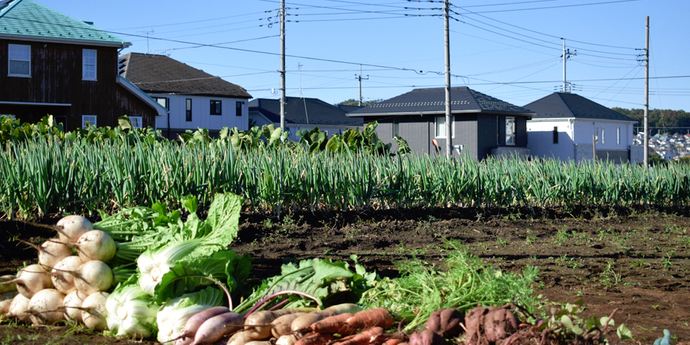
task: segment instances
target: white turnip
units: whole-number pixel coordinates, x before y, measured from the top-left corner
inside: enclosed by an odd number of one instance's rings
[[[107,329],[107,314],[106,301],[110,294],[106,292],[100,291],[88,296],[82,304],[82,321],[87,328],[101,331]]]
[[[64,313],[67,320],[73,320],[77,322],[82,322],[82,305],[84,300],[87,296],[77,290],[74,290],[65,296],[63,301],[63,305],[65,309]]]
[[[72,249],[66,244],[61,242],[57,239],[50,239],[44,242],[39,246],[29,242],[19,239],[17,240],[37,250],[38,254],[38,260],[40,264],[51,268],[66,257],[72,255]]]
[[[54,289],[44,289],[35,294],[30,300],[29,307],[30,320],[35,325],[50,325],[64,320],[64,314],[62,310],[63,302],[65,295]]]
[[[4,293],[0,294],[0,316],[6,315],[9,311],[10,306],[14,298],[19,293],[16,291],[11,291]]]
[[[69,243],[73,243],[77,241],[79,237],[88,231],[93,230],[93,226],[91,222],[87,219],[81,216],[75,215],[70,215],[62,218],[58,221],[56,225],[58,229],[59,234],[59,238],[61,242]]]
[[[52,288],[53,286],[49,272],[44,267],[39,264],[32,264],[21,270],[17,276],[12,282],[16,283],[17,291],[25,297],[29,299],[35,294],[40,291],[47,288]]]
[[[90,295],[99,291],[107,291],[112,285],[114,278],[112,270],[108,265],[101,261],[96,260],[92,260],[86,262],[77,268],[74,275],[75,277],[74,282],[76,289],[86,295]]]
[[[76,288],[74,282],[75,278],[74,273],[84,262],[78,255],[72,255],[65,258],[54,266],[51,272],[51,279],[54,286],[57,290],[64,294],[68,294],[77,289]]]
[[[30,320],[30,316],[28,312],[29,305],[30,299],[26,297],[21,294],[14,297],[10,305],[9,310],[7,317],[14,318],[21,322],[27,322]]]
[[[91,260],[97,260],[107,262],[114,257],[117,249],[116,244],[112,237],[105,232],[100,230],[91,230],[81,235],[76,243],[76,247],[78,254],[84,262]]]

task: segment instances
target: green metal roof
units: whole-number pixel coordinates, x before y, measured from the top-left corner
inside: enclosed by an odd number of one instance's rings
[[[10,0],[8,1],[0,1],[0,38],[8,38],[20,40],[59,42],[78,44],[127,47],[132,44],[99,29],[90,24],[70,17],[30,0]]]

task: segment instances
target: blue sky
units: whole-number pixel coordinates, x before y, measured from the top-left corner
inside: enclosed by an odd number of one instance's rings
[[[511,103],[521,106],[560,90],[563,77],[562,51],[564,38],[570,53],[577,52],[567,60],[566,79],[572,83],[574,92],[608,107],[644,108],[644,66],[638,55],[644,53],[646,16],[650,16],[650,109],[690,110],[690,0],[456,0],[451,2],[450,34],[452,86],[465,86]],[[391,98],[417,88],[441,87],[445,85],[444,25],[442,17],[443,0],[384,0],[369,2],[358,0],[286,0],[288,19],[286,26],[287,96],[318,98],[332,104],[359,97],[358,75],[363,75],[362,96],[365,101]],[[243,87],[255,98],[280,98],[280,27],[277,18],[280,0],[202,0],[198,1],[146,0],[95,1],[91,0],[33,0],[77,19],[92,21],[96,27],[114,33],[133,44],[122,53],[133,52],[163,54]]]

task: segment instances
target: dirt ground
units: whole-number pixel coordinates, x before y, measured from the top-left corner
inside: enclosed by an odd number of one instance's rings
[[[259,279],[278,273],[282,262],[316,257],[349,260],[350,254],[356,254],[360,262],[384,276],[394,277],[398,274],[392,263],[409,259],[412,254],[434,263],[442,260],[440,247],[445,241],[454,240],[464,244],[470,252],[506,271],[519,271],[529,265],[539,267],[540,279],[535,284],[535,291],[551,302],[572,302],[580,298],[584,300],[588,315],[607,316],[615,310],[615,324],[626,323],[636,340],[623,342],[627,344],[651,344],[666,328],[672,333],[672,344],[690,341],[690,217],[687,210],[642,211],[620,210],[512,210],[440,209],[434,210],[382,211],[358,213],[333,213],[326,215],[290,214],[280,219],[247,214],[241,218],[239,237],[232,248],[241,253],[249,253],[254,259],[254,276]],[[73,327],[57,326],[38,328],[4,322],[0,327],[0,344],[107,344],[128,343],[134,340],[108,338]],[[9,232],[30,240],[51,236],[46,230],[19,223],[0,221],[0,274],[11,273],[25,262],[32,261],[36,253],[8,240]],[[613,343],[620,343],[613,333],[608,339]]]

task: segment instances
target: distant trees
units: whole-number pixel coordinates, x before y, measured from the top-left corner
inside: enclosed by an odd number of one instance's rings
[[[678,134],[686,134],[690,133],[690,113],[682,110],[672,110],[655,109],[649,110],[648,119],[648,125],[650,129],[650,135],[654,135],[658,133]],[[635,132],[642,131],[644,114],[644,109],[627,109],[615,107],[611,109],[638,121]]]
[[[355,106],[359,105],[359,101],[354,99],[348,99],[348,100],[341,102],[335,105],[344,105]],[[382,101],[381,99],[377,99],[379,100],[375,100],[363,101],[361,105],[366,106],[378,103]]]

